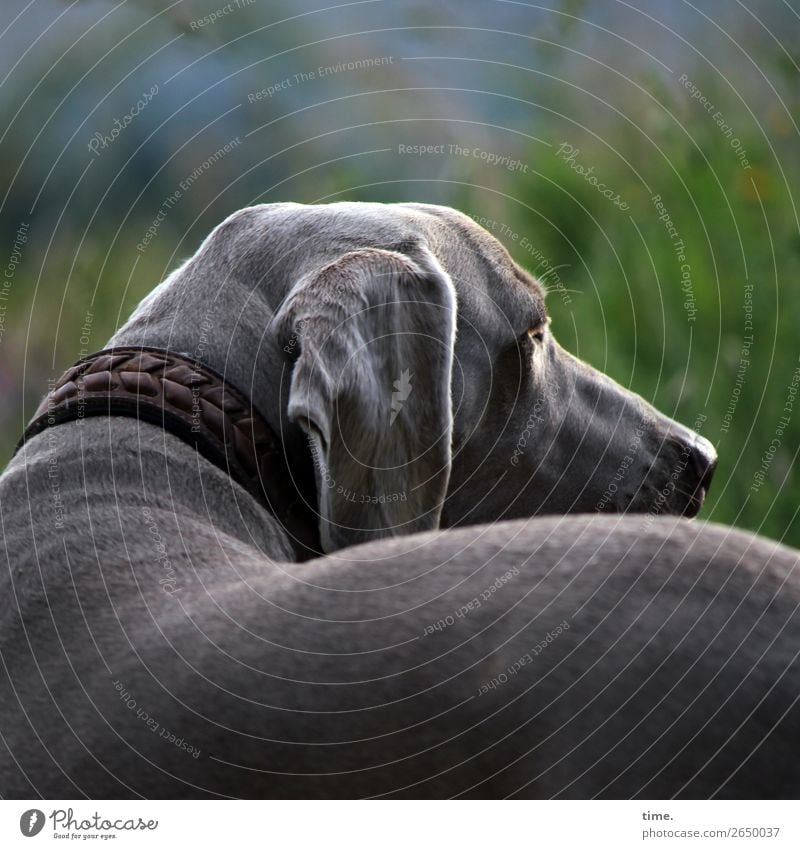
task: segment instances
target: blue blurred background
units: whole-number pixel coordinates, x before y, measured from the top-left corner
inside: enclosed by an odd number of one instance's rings
[[[101,348],[143,295],[177,265],[224,216],[245,205],[271,201],[412,200],[452,205],[477,218],[503,241],[517,260],[548,283],[555,330],[562,344],[691,426],[695,421],[720,452],[720,467],[703,515],[799,545],[797,453],[800,442],[800,315],[798,202],[800,86],[800,19],[795,3],[774,1],[570,0],[538,4],[509,0],[362,0],[352,3],[191,0],[162,4],[145,0],[5,0],[0,33],[0,227],[0,393],[0,462],[4,462],[48,382],[81,354]]]

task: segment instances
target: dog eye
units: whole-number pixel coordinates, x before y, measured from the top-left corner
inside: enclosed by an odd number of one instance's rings
[[[534,341],[540,343],[544,341],[544,339],[547,327],[547,322],[542,322],[530,328],[527,332],[528,336]]]

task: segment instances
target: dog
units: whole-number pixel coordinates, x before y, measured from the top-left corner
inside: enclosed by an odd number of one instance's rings
[[[695,521],[717,463],[712,444],[560,348],[553,336],[541,288],[482,227],[455,210],[421,204],[280,204],[247,207],[220,223],[191,258],[148,294],[104,350],[70,367],[43,401],[0,482],[3,547],[0,789],[5,797],[610,797],[793,797],[800,788],[791,745],[800,730],[796,553],[746,533]]]

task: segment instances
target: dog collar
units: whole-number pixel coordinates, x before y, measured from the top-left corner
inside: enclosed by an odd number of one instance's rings
[[[15,449],[15,453],[30,439],[51,426],[99,415],[125,416],[160,426],[195,448],[203,456],[239,483],[276,517],[287,531],[298,555],[319,552],[314,514],[298,493],[284,455],[283,447],[271,428],[246,397],[213,369],[187,354],[142,346],[124,346],[105,349],[82,358],[64,373],[41,402]]]

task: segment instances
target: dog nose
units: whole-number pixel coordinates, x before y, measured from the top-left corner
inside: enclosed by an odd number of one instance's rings
[[[692,457],[701,485],[707,490],[710,485],[717,463],[718,456],[716,450],[711,442],[704,437],[698,435],[695,441],[692,454]]]
[[[696,432],[674,421],[670,421],[663,436],[657,458],[653,468],[655,475],[653,482],[657,488],[661,499],[667,497],[666,510],[674,515],[681,515],[691,518],[698,514],[706,498],[717,463],[717,452],[710,441]]]
[[[693,440],[688,447],[689,457],[681,488],[687,500],[682,514],[689,517],[696,516],[703,504],[712,480],[717,463],[717,452],[709,440],[697,434],[693,434]]]

